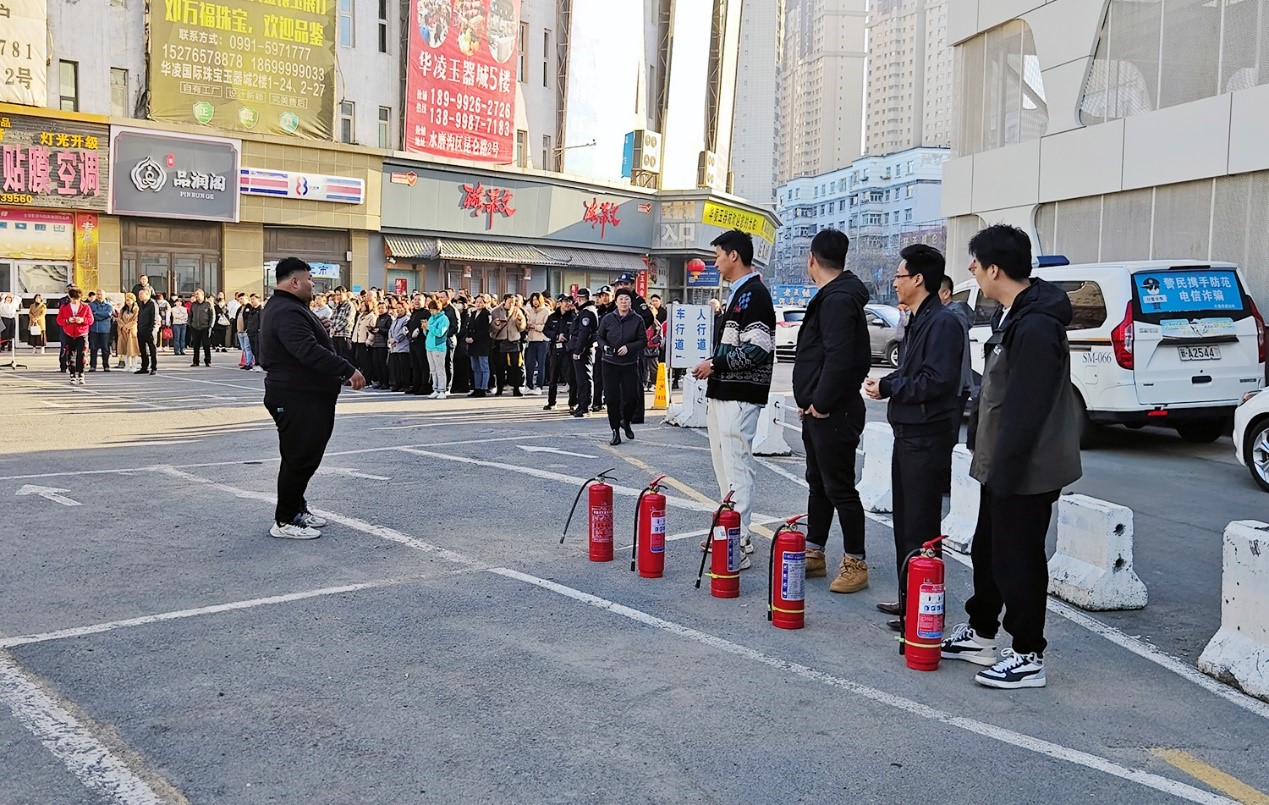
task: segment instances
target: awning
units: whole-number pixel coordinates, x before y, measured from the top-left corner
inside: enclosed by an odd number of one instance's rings
[[[533,247],[524,245],[449,239],[442,238],[438,240],[440,257],[449,260],[466,260],[476,262],[488,262],[529,265],[557,266],[559,262]]]
[[[637,273],[646,270],[647,266],[640,255],[593,250],[541,247],[541,251],[559,264],[570,268],[589,269],[604,271]]]
[[[405,236],[384,236],[388,256],[399,259],[426,259],[433,260],[438,258],[438,244],[436,238],[429,238]]]

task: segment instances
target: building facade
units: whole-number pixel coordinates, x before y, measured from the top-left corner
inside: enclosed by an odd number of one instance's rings
[[[868,20],[868,63],[865,143],[868,154],[887,154],[919,146],[949,147],[951,143],[953,68],[952,49],[946,38],[947,0],[878,0],[870,5]]]
[[[779,102],[771,103],[779,95],[779,67],[783,42],[784,0],[745,0],[743,11],[737,83],[737,102],[733,120],[734,142],[731,161],[734,194],[760,205],[774,206],[778,164],[777,154],[772,144],[781,140],[780,128],[784,122],[778,114]]]
[[[949,0],[948,37],[955,43],[958,74],[954,158],[944,166],[943,212],[949,217],[949,242],[962,245],[984,223],[1008,222],[1031,233],[1037,252],[1063,254],[1074,262],[1181,258],[1234,261],[1245,268],[1253,295],[1269,299],[1269,231],[1263,220],[1269,193],[1269,30],[1268,0],[1208,4],[1112,0],[1013,0],[988,5],[977,0]]]

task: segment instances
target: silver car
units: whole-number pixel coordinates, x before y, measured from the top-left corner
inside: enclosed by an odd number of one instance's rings
[[[898,367],[899,342],[896,338],[896,329],[900,319],[901,312],[896,307],[878,304],[869,304],[864,307],[870,339],[872,358],[893,367]]]

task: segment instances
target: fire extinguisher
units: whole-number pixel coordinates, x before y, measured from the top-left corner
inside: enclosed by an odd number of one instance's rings
[[[714,514],[707,542],[707,552],[703,554],[695,587],[700,588],[707,558],[712,556],[710,577],[711,581],[711,596],[721,598],[737,598],[740,592],[741,530],[740,514],[736,512],[732,500],[733,494],[730,490]]]
[[[666,496],[660,492],[660,482],[666,477],[662,475],[652,480],[648,487],[641,492],[637,502],[632,550],[631,572],[637,569],[642,578],[660,578],[664,571],[666,523]]]
[[[596,562],[613,561],[613,488],[607,481],[616,480],[607,474],[616,468],[610,468],[583,483],[575,499],[559,543],[564,543],[567,531],[583,492],[589,487],[588,513],[589,533],[589,560]]]
[[[797,526],[806,515],[799,515],[789,519],[780,526],[773,537],[769,581],[768,620],[777,628],[788,629],[800,629],[804,627],[805,613],[805,579],[806,545],[805,535]]]
[[[922,544],[920,548],[909,553],[905,559],[900,587],[900,615],[901,625],[900,654],[905,656],[907,666],[913,670],[932,671],[937,669],[940,662],[944,623],[945,588],[944,583],[944,563],[937,553],[938,544],[945,538],[941,536]]]

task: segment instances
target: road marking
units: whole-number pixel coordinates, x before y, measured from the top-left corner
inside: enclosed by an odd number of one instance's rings
[[[1189,785],[1141,770],[1124,766],[1092,754],[983,722],[942,711],[919,702],[886,692],[792,662],[570,587],[507,568],[491,568],[487,572],[536,586],[582,603],[695,642],[810,681],[824,684],[889,707],[1018,748],[1063,762],[1095,770],[1152,789],[1194,802],[1227,804],[1233,801]]]
[[[1174,658],[1152,645],[1131,636],[1080,611],[1069,605],[1049,596],[1047,606],[1049,611],[1187,680],[1251,713],[1269,719],[1269,705],[1251,697],[1202,673],[1197,669]],[[757,462],[778,474],[805,487],[807,482],[758,457]],[[947,549],[943,554],[964,566],[972,569],[972,559]],[[866,511],[864,516],[893,529],[892,519],[876,513]]]
[[[336,475],[354,478],[382,481],[387,481],[391,478],[365,473],[351,468],[335,467],[321,467],[317,470],[317,474]]]
[[[58,493],[70,491],[66,489],[47,487],[43,487],[31,485],[24,485],[16,492],[16,496],[25,496],[36,495],[50,501],[55,502],[68,507],[81,505],[79,502]]]
[[[1269,805],[1269,796],[1221,770],[1202,761],[1184,750],[1159,748],[1152,750],[1153,754],[1178,769],[1219,791],[1246,805]]]
[[[666,543],[704,536],[710,533],[710,529],[706,528],[666,536]],[[753,517],[754,525],[766,525],[776,523],[783,522],[783,518],[778,518],[755,514]],[[627,550],[633,547],[630,543],[616,549],[622,551]]]
[[[86,788],[109,800],[130,805],[161,805],[163,801],[151,786],[129,767],[125,761],[114,754],[68,711],[40,688],[33,679],[5,652],[0,652],[0,700],[9,707],[15,718],[41,742]]]
[[[662,480],[668,485],[678,490],[689,497],[712,508],[717,508],[717,502],[690,486],[669,475],[665,474]],[[625,454],[610,445],[601,445],[602,448],[634,467],[654,477],[662,474],[656,469],[637,458]]]
[[[547,453],[565,456],[577,457],[587,459],[596,459],[598,456],[584,454],[562,450],[556,448],[548,447],[524,445],[517,445],[521,450],[532,453]]]

